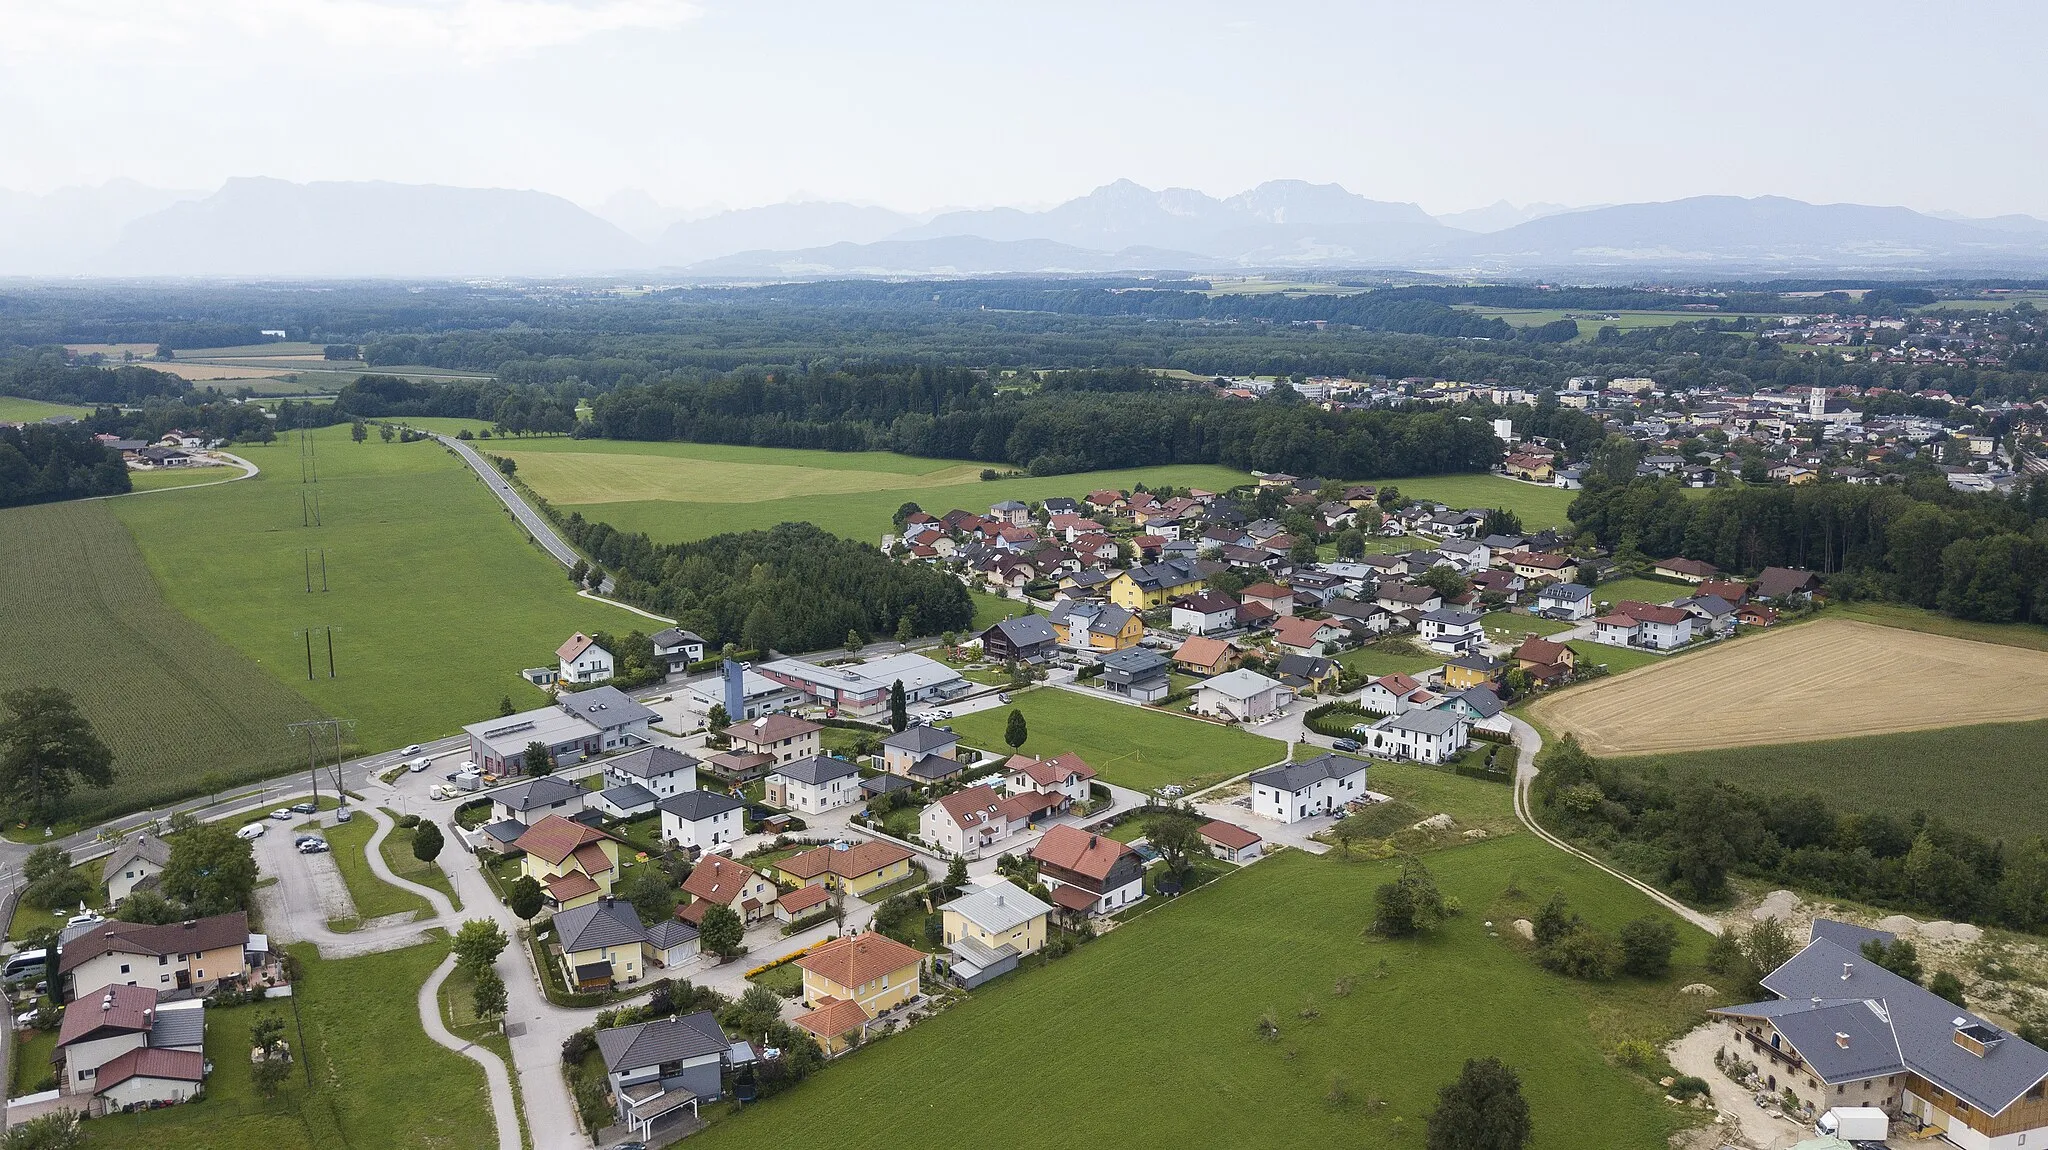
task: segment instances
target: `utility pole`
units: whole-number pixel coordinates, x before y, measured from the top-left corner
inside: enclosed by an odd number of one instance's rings
[[[302,565],[304,572],[305,591],[310,594],[312,589],[310,583],[310,552],[306,549],[302,548]]]
[[[307,675],[310,682],[314,679],[312,646],[311,642],[312,628],[294,632],[305,639]]]
[[[329,592],[329,586],[327,572],[327,567],[324,548],[320,548],[320,552],[322,560],[322,593]]]
[[[328,662],[330,674],[330,679],[336,678],[334,651],[332,633],[333,629],[330,625],[324,629],[326,633]]]
[[[293,734],[304,733],[307,739],[309,775],[311,780],[314,801],[317,807],[320,790],[320,761],[330,741],[333,749],[333,761],[331,765],[331,779],[338,798],[344,793],[341,765],[344,731],[353,732],[355,720],[330,718],[289,723],[286,729]]]

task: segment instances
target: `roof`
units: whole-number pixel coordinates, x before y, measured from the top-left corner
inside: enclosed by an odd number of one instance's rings
[[[1689,618],[1689,614],[1680,608],[1630,601],[1624,601],[1615,605],[1612,617],[1621,617],[1637,621],[1669,625],[1681,622]]]
[[[1047,617],[1034,614],[1000,621],[990,629],[999,631],[1008,642],[1017,647],[1028,647],[1057,642],[1057,638]]]
[[[894,683],[901,681],[907,692],[915,693],[962,681],[959,672],[925,656],[909,651],[858,662],[824,667],[799,659],[783,659],[760,665],[760,670],[770,676],[795,680],[809,686],[813,694],[836,692],[867,694],[890,690]]]
[[[1551,585],[1543,589],[1539,594],[1539,600],[1548,599],[1566,602],[1577,602],[1591,597],[1592,593],[1591,588],[1572,582],[1565,582]]]
[[[780,776],[791,781],[811,785],[820,785],[836,779],[857,775],[858,767],[849,761],[821,754],[816,754],[779,766],[770,772],[770,776]]]
[[[1859,951],[1865,942],[1876,941],[1889,945],[1897,936],[1890,932],[1825,918],[1816,918],[1810,925],[1810,939],[1826,939],[1847,949]]]
[[[1193,666],[1210,667],[1227,658],[1234,648],[1230,643],[1224,640],[1195,635],[1184,641],[1174,654],[1174,660]]]
[[[511,715],[466,725],[462,731],[505,759],[516,759],[529,744],[536,742],[551,748],[592,738],[600,734],[600,729],[574,712],[552,705]]]
[[[700,821],[716,815],[743,808],[744,802],[727,795],[705,790],[692,790],[660,800],[656,805],[657,809],[686,821]]]
[[[970,978],[1007,961],[1014,961],[1019,955],[1017,948],[1007,943],[994,947],[987,946],[971,935],[963,935],[949,945],[953,958],[951,973],[956,977]]]
[[[1445,735],[1467,720],[1455,712],[1443,710],[1410,710],[1381,720],[1373,725],[1379,729],[1411,731],[1418,734]]]
[[[1005,764],[1005,770],[1022,773],[1041,786],[1058,786],[1073,778],[1088,780],[1097,778],[1097,772],[1074,752],[1067,752],[1048,760],[1014,754]]]
[[[510,818],[487,824],[480,829],[482,833],[492,839],[504,849],[511,849],[512,845],[527,829],[526,825]]]
[[[1505,704],[1491,689],[1481,686],[1475,686],[1457,694],[1453,698],[1463,701],[1483,718],[1491,718],[1505,710]]]
[[[1571,653],[1571,649],[1565,644],[1532,635],[1526,638],[1514,651],[1517,658],[1543,663],[1557,663]]]
[[[843,849],[827,845],[805,851],[774,864],[776,868],[788,874],[807,879],[827,874],[848,878],[869,874],[913,857],[913,852],[896,844],[877,841],[862,841]]]
[[[1296,794],[1320,781],[1342,778],[1367,771],[1369,765],[1365,761],[1333,753],[1325,753],[1312,759],[1273,766],[1253,773],[1249,776],[1249,782]]]
[[[1396,582],[1382,583],[1376,590],[1376,597],[1411,605],[1415,605],[1441,598],[1441,594],[1433,588]]]
[[[1244,699],[1283,685],[1271,678],[1245,669],[1237,669],[1209,679],[1199,685],[1199,690],[1216,692],[1229,698]]]
[[[614,837],[603,831],[557,814],[550,814],[531,826],[512,844],[518,849],[556,865],[575,854],[580,847]]]
[[[882,740],[882,747],[920,754],[933,752],[958,744],[960,740],[958,734],[926,724],[906,727],[903,731],[892,734]]]
[[[1148,647],[1132,647],[1107,654],[1101,660],[1105,669],[1116,671],[1129,675],[1139,675],[1162,669],[1167,665],[1168,657],[1164,654]]]
[[[1240,598],[1273,599],[1282,599],[1291,596],[1290,589],[1268,581],[1262,581],[1243,588],[1240,592]]]
[[[1174,601],[1173,607],[1206,614],[1216,614],[1235,610],[1239,604],[1229,596],[1214,590],[1206,589],[1197,593]]]
[[[728,737],[757,745],[780,742],[785,739],[796,738],[821,730],[821,725],[783,713],[776,712],[730,726],[719,733]]]
[[[594,639],[580,632],[576,632],[572,637],[557,649],[558,658],[566,662],[575,660],[587,650],[595,645]]]
[[[143,1033],[151,1031],[154,1011],[158,1002],[158,993],[154,988],[115,984],[79,995],[66,1011],[58,1033],[57,1047],[61,1048],[88,1038],[103,1037],[121,1033]]]
[[[878,774],[862,780],[860,785],[863,792],[872,795],[877,795],[912,789],[913,784],[903,777],[892,774]]]
[[[1709,563],[1682,557],[1674,557],[1666,560],[1658,561],[1654,564],[1655,569],[1673,571],[1682,574],[1703,577],[1709,577],[1719,574],[1719,569]]]
[[[1417,680],[1405,674],[1399,673],[1392,673],[1372,680],[1367,687],[1377,686],[1398,697],[1404,697],[1420,689],[1421,685]]]
[[[997,879],[970,891],[945,904],[941,909],[953,911],[987,932],[997,935],[1052,911],[1052,907],[1006,879]]]
[[[1293,616],[1285,616],[1275,623],[1272,632],[1281,644],[1296,647],[1306,647],[1316,642],[1318,635],[1329,622]]]
[[[644,779],[650,779],[696,767],[700,761],[693,756],[661,745],[640,748],[606,761],[603,768],[608,772],[616,772]]]
[[[854,1000],[828,997],[819,1008],[792,1018],[792,1024],[822,1039],[830,1040],[861,1028],[870,1020],[865,1010]]]
[[[1016,804],[998,796],[992,787],[984,782],[938,799],[938,805],[955,824],[963,829],[977,827],[1000,820],[1006,822],[1028,817],[1026,812]]]
[[[1480,621],[1480,615],[1451,608],[1441,608],[1426,613],[1423,618],[1430,621],[1453,626],[1467,626]]]
[[[565,874],[550,877],[542,880],[550,898],[559,905],[598,892],[604,889],[584,871],[573,871]]]
[[[565,952],[577,952],[599,948],[641,943],[647,932],[631,902],[605,896],[592,903],[556,914],[552,922]]]
[[[1159,563],[1131,568],[1125,574],[1140,588],[1148,591],[1165,590],[1203,580],[1223,569],[1222,565],[1208,561],[1184,559],[1170,559]]]
[[[796,915],[829,902],[831,898],[830,892],[824,885],[805,885],[780,896],[778,900],[786,912]]]
[[[1049,618],[1052,623],[1071,625],[1077,620],[1086,624],[1087,629],[1100,633],[1120,633],[1133,617],[1131,612],[1119,606],[1087,600],[1063,599],[1056,605]]]
[[[1307,680],[1323,677],[1337,668],[1335,661],[1326,657],[1291,652],[1280,656],[1275,669],[1283,677],[1291,675]]]
[[[59,957],[58,974],[67,973],[89,959],[112,953],[155,955],[202,952],[231,947],[239,949],[247,945],[249,934],[247,912],[237,912],[163,925],[140,924],[110,919],[63,946]]]
[[[738,900],[748,885],[761,877],[747,865],[713,854],[706,854],[695,866],[681,888],[698,899],[729,906]]]
[[[1818,580],[1811,571],[1795,568],[1765,567],[1756,580],[1757,594],[1764,598],[1774,598],[1807,590]]]
[[[597,797],[617,808],[624,810],[630,810],[652,804],[657,796],[651,791],[636,783],[608,788],[598,793]]]
[[[1053,888],[1050,893],[1053,901],[1058,906],[1075,911],[1087,911],[1093,907],[1099,896],[1078,887],[1062,884]]]
[[[842,987],[857,987],[875,980],[885,974],[921,964],[924,957],[922,952],[879,933],[867,930],[858,935],[834,939],[796,960],[796,966]]]
[[[1097,880],[1105,879],[1122,856],[1135,853],[1129,846],[1105,835],[1092,834],[1070,824],[1058,824],[1050,827],[1030,852],[1031,857],[1041,862]]]
[[[650,638],[657,648],[679,646],[689,644],[703,645],[704,641],[700,636],[693,632],[679,628],[671,627],[657,632]]]
[[[152,1022],[148,1043],[151,1047],[166,1048],[203,1048],[205,1029],[205,1005],[202,999],[187,999],[158,1006]]]
[[[1212,820],[1200,826],[1199,833],[1203,838],[1233,851],[1245,849],[1262,841],[1261,836],[1237,825],[1219,820]]]
[[[966,765],[957,760],[936,754],[924,754],[907,769],[907,774],[918,779],[934,781],[946,778],[963,770]]]
[[[206,1061],[203,1052],[139,1047],[117,1056],[99,1067],[93,1081],[93,1093],[97,1095],[133,1078],[150,1078],[200,1083],[204,1078]]]
[[[161,869],[169,863],[170,847],[160,839],[146,833],[142,833],[122,843],[103,865],[101,873],[110,876],[136,860],[145,861]]]
[[[581,798],[589,793],[576,784],[551,776],[545,776],[492,793],[490,797],[492,802],[520,812],[553,805]]]
[[[613,686],[602,685],[562,695],[557,699],[560,709],[584,719],[601,729],[612,729],[638,722],[652,723],[660,718],[659,714]]]
[[[613,1072],[725,1053],[731,1044],[709,1010],[642,1023],[597,1031],[596,1042],[607,1069]]]
[[[700,935],[696,927],[669,917],[647,928],[647,944],[663,950],[686,944],[697,939]]]

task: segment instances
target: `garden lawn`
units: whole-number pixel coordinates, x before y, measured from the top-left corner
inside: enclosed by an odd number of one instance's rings
[[[1661,604],[1696,594],[1693,586],[1682,582],[1642,577],[1632,577],[1601,583],[1592,589],[1596,604],[1610,604],[1626,600]]]
[[[424,898],[385,882],[370,869],[366,854],[368,842],[377,825],[366,816],[356,816],[346,823],[337,823],[320,831],[330,844],[330,855],[340,871],[356,909],[358,923],[381,917],[406,913],[431,914],[431,907]]]
[[[44,1080],[53,1078],[54,1072],[51,1060],[56,1050],[58,1034],[55,1030],[43,1031],[14,1030],[12,1034],[14,1042],[9,1097],[18,1097],[37,1092]]]
[[[1000,752],[1008,748],[1003,738],[1010,710],[1023,711],[1030,736],[1021,751],[1044,759],[1072,751],[1092,766],[1106,782],[1147,792],[1165,784],[1179,783],[1193,790],[1285,759],[1284,743],[1237,729],[1091,697],[1058,688],[1041,688],[1015,695],[1015,703],[958,717],[950,724],[965,742]]]
[[[323,961],[309,944],[292,947],[304,970],[297,990],[298,1020],[284,1001],[207,1012],[207,1054],[214,1064],[206,1100],[160,1110],[87,1123],[88,1146],[158,1150],[325,1150],[342,1146],[405,1150],[495,1150],[497,1143],[481,1069],[473,1062],[428,1040],[417,1013],[414,993],[449,951],[444,942],[356,958]],[[277,1099],[265,1102],[251,1084],[247,1034],[255,1019],[270,1013],[282,1014],[295,1058],[311,1058],[313,1087],[308,1088],[302,1061]]]
[[[167,601],[116,508],[148,516],[166,506],[228,496],[237,487],[259,485],[260,479],[196,491],[100,501],[78,501],[0,510],[0,675],[0,691],[41,684],[66,689],[115,754],[115,782],[107,791],[82,787],[71,794],[70,817],[60,827],[215,789],[201,781],[217,773],[221,787],[304,766],[304,739],[294,749],[285,724],[320,717],[317,707]]]
[[[7,941],[18,942],[34,931],[46,927],[62,928],[67,920],[79,911],[74,904],[50,910],[45,910],[30,906],[24,901],[18,899],[6,935]],[[88,896],[88,906],[103,909],[107,902],[107,891],[100,881],[105,858],[75,864],[71,869],[84,877],[94,892]]]
[[[1519,1072],[1532,1113],[1535,1150],[1660,1146],[1685,1120],[1647,1080],[1611,1066],[1603,1056],[1625,1037],[1664,1041],[1702,1019],[1701,1000],[1678,995],[1677,987],[1700,978],[1705,936],[1688,927],[1672,974],[1653,983],[1580,984],[1543,971],[1513,937],[1489,937],[1484,921],[1527,912],[1557,889],[1592,923],[1609,929],[1656,909],[1645,896],[1527,835],[1434,853],[1427,860],[1441,888],[1467,909],[1433,934],[1418,941],[1380,942],[1366,938],[1372,887],[1395,876],[1396,863],[1341,863],[1289,851],[1220,879],[1039,970],[1022,972],[974,992],[971,1001],[834,1063],[801,1088],[714,1124],[698,1138],[711,1150],[783,1147],[820,1114],[832,1115],[832,1144],[847,1149],[943,1145],[971,1126],[984,1150],[1039,1147],[1047,1137],[1040,1123],[983,1120],[990,1114],[1030,1114],[1048,1098],[1085,1099],[1088,1141],[1106,1146],[1415,1147],[1440,1087],[1471,1057],[1497,1056]],[[1264,1043],[1255,1031],[1263,1013],[1276,1019],[1280,1037]],[[1333,1082],[1343,1085],[1348,1100],[1330,1103]],[[1511,881],[1523,894],[1502,900]]]
[[[726,532],[764,529],[785,521],[808,521],[846,537],[873,542],[894,531],[893,512],[909,501],[936,515],[957,508],[983,513],[994,503],[1010,499],[1031,501],[1057,495],[1079,497],[1094,489],[1166,484],[1224,490],[1250,481],[1248,474],[1212,465],[1183,465],[982,482],[985,463],[917,458],[881,452],[845,452],[665,442],[546,438],[494,441],[476,446],[514,459],[521,479],[565,513],[573,509],[625,532],[642,531],[660,543],[696,539]]]
[[[653,629],[651,621],[574,595],[565,573],[524,535],[468,468],[435,442],[353,444],[346,426],[311,433],[319,483],[305,485],[299,437],[236,450],[265,470],[260,476],[235,483],[108,502],[133,533],[171,604],[248,655],[280,682],[332,714],[357,721],[356,742],[365,748],[383,748],[450,734],[462,724],[497,714],[498,701],[509,694],[518,708],[542,705],[543,695],[516,675],[520,668],[552,661],[554,649],[574,631]],[[314,679],[307,679],[307,628],[332,628],[337,678],[328,678],[326,631],[313,635]],[[302,498],[317,495],[322,526],[302,527]],[[325,548],[328,592],[321,592],[320,549]],[[305,590],[309,557],[313,592]]]
[[[1513,511],[1521,518],[1525,531],[1534,532],[1547,527],[1565,527],[1568,523],[1567,510],[1577,494],[1573,491],[1527,483],[1492,474],[1465,473],[1378,481],[1381,488],[1393,486],[1405,497],[1433,501],[1459,509],[1480,507]]]
[[[459,853],[461,848],[448,841],[448,833],[444,830],[443,850],[434,863],[423,862],[414,856],[412,848],[417,828],[395,827],[380,844],[380,851],[387,866],[400,878],[433,888],[448,897],[455,909],[461,910],[461,901],[454,891],[451,881],[438,860],[449,856],[451,850]],[[386,814],[396,815],[387,809]]]
[[[1578,665],[1584,667],[1605,664],[1612,674],[1622,674],[1642,667],[1655,665],[1675,656],[1653,654],[1637,648],[1616,646],[1585,640],[1570,640],[1566,645],[1576,652]]]
[[[1019,601],[998,596],[985,591],[969,590],[975,610],[972,626],[976,635],[1001,621],[1021,615],[1028,611],[1027,605]]]
[[[1518,642],[1529,633],[1546,636],[1573,629],[1574,623],[1535,616],[1508,610],[1489,612],[1481,618],[1488,638],[1496,642]]]
[[[1882,811],[1903,816],[1918,810],[1956,820],[1990,837],[2017,840],[2048,834],[2048,794],[2039,785],[2039,750],[2048,740],[2048,720],[2031,722],[1970,725],[1854,738],[1610,759],[1636,770],[1667,770],[1672,778],[1702,777],[1723,780],[1763,792],[1819,792],[1841,813]]]
[[[1390,674],[1410,674],[1443,666],[1445,659],[1441,656],[1421,655],[1377,650],[1367,646],[1343,652],[1335,657],[1348,674],[1378,677]]]

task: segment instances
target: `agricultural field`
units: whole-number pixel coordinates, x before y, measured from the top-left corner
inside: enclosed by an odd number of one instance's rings
[[[163,1150],[311,1150],[342,1146],[427,1150],[496,1150],[497,1140],[480,1067],[465,1057],[434,1044],[424,1033],[411,990],[421,985],[449,951],[441,942],[363,957],[324,961],[310,945],[293,946],[304,973],[296,988],[296,1013],[288,1002],[207,1011],[206,1053],[215,1066],[206,1101],[86,1123],[87,1147]],[[297,1067],[276,1099],[264,1101],[251,1082],[248,1031],[258,1017],[281,1013],[295,1057],[311,1059],[312,1087]]]
[[[1840,811],[1883,811],[1902,816],[1918,809],[1963,823],[1987,836],[2015,841],[2048,833],[2048,794],[2039,785],[2038,752],[2048,741],[2048,721],[1964,726],[1822,741],[1677,752],[1616,760],[1631,769],[1667,771],[1673,779],[1697,776],[1729,781],[1764,793],[1819,791]]]
[[[1659,754],[1842,738],[1972,724],[2032,720],[2048,716],[2048,653],[1883,627],[1844,619],[1823,619],[1732,642],[1612,681],[1575,689],[1537,703],[1532,709],[1553,731],[1574,733],[1592,754],[1604,755]]]
[[[2027,623],[1997,624],[1958,619],[1920,608],[1898,604],[1875,602],[1855,602],[1829,605],[1828,616],[1988,643],[2048,651],[2048,626]]]
[[[1373,886],[1392,878],[1399,864],[1352,862],[1288,852],[1223,877],[1042,968],[1025,970],[974,992],[969,1002],[836,1062],[798,1090],[720,1120],[697,1138],[713,1150],[782,1147],[812,1116],[831,1114],[831,1144],[849,1150],[946,1144],[967,1128],[987,1150],[1045,1145],[1044,1123],[985,1120],[989,1114],[1031,1114],[1051,1099],[1084,1099],[1088,1142],[1127,1146],[1416,1147],[1437,1092],[1469,1057],[1496,1056],[1518,1070],[1531,1108],[1535,1150],[1661,1146],[1686,1120],[1648,1081],[1610,1064],[1607,1055],[1627,1037],[1659,1043],[1701,1021],[1703,1000],[1677,994],[1678,986],[1701,979],[1705,935],[1684,927],[1674,969],[1664,980],[1591,986],[1544,972],[1507,930],[1495,937],[1483,924],[1524,916],[1556,890],[1593,924],[1611,929],[1655,910],[1650,900],[1527,835],[1427,854],[1437,885],[1466,909],[1428,938],[1384,943],[1366,936]],[[1263,1042],[1256,1031],[1263,1014],[1277,1021],[1278,1039]]]
[[[160,490],[194,486],[234,479],[243,475],[243,469],[227,465],[217,466],[177,468],[129,472],[132,490],[136,492]]]
[[[279,682],[337,717],[357,720],[356,740],[363,747],[387,747],[452,733],[461,723],[495,714],[503,696],[522,707],[538,705],[544,696],[517,676],[521,668],[553,661],[553,650],[573,631],[654,629],[651,620],[575,596],[564,572],[525,536],[469,469],[437,443],[352,443],[345,425],[311,434],[319,483],[305,484],[299,437],[239,449],[263,474],[236,483],[107,502],[132,532],[169,603],[244,653]],[[307,628],[314,628],[313,678],[307,678]],[[331,626],[336,677],[328,678],[327,639]],[[319,526],[301,526],[309,518],[312,498],[318,498]]]
[[[1628,310],[1606,311],[1583,309],[1508,309],[1471,305],[1457,305],[1458,309],[1498,318],[1517,328],[1537,327],[1564,319],[1572,319],[1578,323],[1580,334],[1574,342],[1590,342],[1602,327],[1613,327],[1625,331],[1712,319],[1730,319],[1746,316],[1753,318],[1775,318],[1776,312],[1767,317],[1762,313],[1663,311]]]
[[[1460,509],[1478,507],[1511,510],[1521,518],[1525,530],[1533,532],[1548,527],[1565,527],[1568,523],[1567,510],[1578,493],[1558,488],[1542,486],[1490,474],[1468,473],[1378,481],[1380,487],[1395,486],[1403,496],[1436,502]]]
[[[878,452],[843,452],[663,442],[657,443],[539,437],[496,441],[478,447],[514,459],[521,479],[564,512],[575,510],[625,531],[644,531],[658,541],[684,541],[727,532],[761,529],[786,521],[806,521],[851,538],[874,542],[893,530],[892,514],[906,501],[938,514],[957,507],[984,512],[993,503],[1008,499],[1031,501],[1055,495],[1080,496],[1095,488],[1169,484],[1221,490],[1250,481],[1249,475],[1216,466],[1188,465],[990,481],[978,478],[987,464],[918,458]]]
[[[186,494],[161,494],[142,499],[67,502],[0,511],[0,631],[0,689],[44,684],[68,689],[116,755],[114,787],[104,791],[81,788],[73,794],[76,816],[92,818],[153,805],[202,790],[200,780],[211,773],[239,782],[271,775],[297,762],[285,725],[320,715],[317,707],[167,601],[134,539],[114,511],[120,504],[155,505],[232,491],[232,485]]]
[[[1093,766],[1106,782],[1146,792],[1172,782],[1194,789],[1286,759],[1287,749],[1284,743],[1241,730],[1097,698],[1048,686],[1017,695],[1013,704],[960,716],[950,724],[966,743],[1000,753],[1006,749],[1003,737],[1010,710],[1024,712],[1030,737],[1020,751],[1046,759],[1071,750]]]
[[[0,422],[37,422],[56,415],[88,416],[93,413],[90,408],[71,405],[57,404],[32,399],[0,395]]]

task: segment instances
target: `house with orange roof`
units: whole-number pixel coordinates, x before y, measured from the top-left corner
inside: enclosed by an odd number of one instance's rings
[[[1594,641],[1608,645],[1641,647],[1656,650],[1670,650],[1691,641],[1693,617],[1683,609],[1632,601],[1623,601],[1613,605],[1609,613],[1595,618]]]
[[[845,890],[858,895],[910,876],[913,852],[892,842],[862,841],[843,848],[833,845],[818,846],[773,864],[777,877],[796,887],[818,886],[828,890]]]
[[[590,637],[578,631],[558,649],[559,679],[564,682],[580,684],[605,682],[614,676],[614,660],[612,654],[598,644]]]
[[[1051,826],[1029,853],[1039,866],[1039,878],[1050,886],[1053,902],[1073,913],[1083,915],[1107,914],[1144,899],[1142,858],[1132,848],[1105,835],[1094,834],[1069,824]]]
[[[1566,644],[1529,634],[1513,653],[1516,665],[1542,683],[1553,684],[1567,678],[1576,670],[1576,652]]]
[[[1022,755],[1014,755],[1004,764],[1007,794],[1014,796],[1035,794],[1057,796],[1059,802],[1058,809],[1063,810],[1075,803],[1088,802],[1090,784],[1097,776],[1097,772],[1076,754],[1068,752],[1048,760]]]
[[[521,875],[534,878],[543,886],[554,913],[586,905],[610,894],[619,871],[619,840],[606,832],[557,814],[550,814],[528,827],[511,845],[522,853]]]
[[[1229,641],[1197,635],[1185,640],[1174,654],[1173,661],[1176,666],[1193,673],[1203,675],[1216,675],[1235,668],[1242,657],[1242,652]]]
[[[1021,796],[1002,797],[988,784],[979,784],[946,796],[926,806],[920,814],[920,838],[944,854],[976,858],[1028,825],[1039,805]]]
[[[1364,710],[1384,715],[1396,715],[1412,709],[1426,708],[1435,704],[1437,696],[1423,687],[1419,681],[1407,675],[1396,673],[1374,679],[1362,690],[1359,701]]]
[[[1310,619],[1292,616],[1285,616],[1276,621],[1272,629],[1273,636],[1280,645],[1296,652],[1311,655],[1321,655],[1347,633],[1345,628],[1328,619]]]
[[[691,896],[691,901],[676,910],[676,918],[700,927],[704,913],[712,905],[723,905],[733,910],[743,922],[750,925],[772,915],[778,896],[776,885],[746,865],[716,854],[706,854],[692,870],[682,886],[683,891]]]
[[[792,1022],[817,1037],[828,1054],[837,1054],[852,1045],[852,1035],[864,1035],[866,1026],[882,1015],[913,1000],[921,994],[921,970],[925,957],[924,953],[872,930],[832,940],[797,959],[795,963],[803,972],[801,1001],[810,1010]]]

